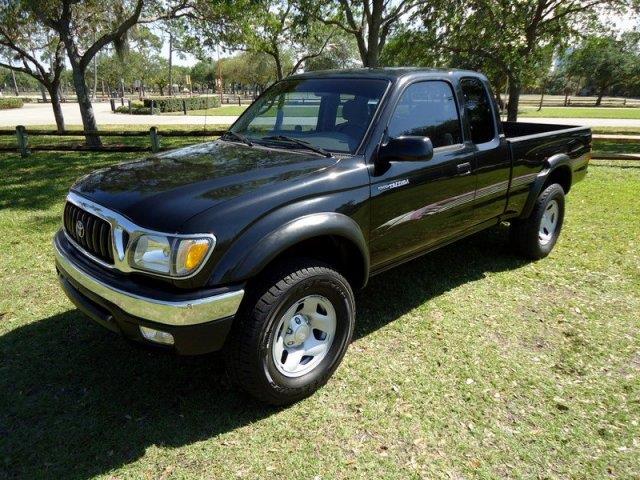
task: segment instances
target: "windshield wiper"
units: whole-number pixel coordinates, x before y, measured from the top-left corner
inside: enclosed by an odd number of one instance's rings
[[[262,137],[261,140],[266,140],[285,141],[290,142],[309,150],[313,151],[322,155],[326,157],[332,157],[332,154],[328,151],[320,147],[315,146],[309,142],[295,138],[283,135],[276,135],[274,136]]]
[[[227,130],[222,136],[222,138],[227,137],[231,137],[236,139],[249,146],[253,146],[253,143],[245,136],[239,133],[234,132],[230,130]]]

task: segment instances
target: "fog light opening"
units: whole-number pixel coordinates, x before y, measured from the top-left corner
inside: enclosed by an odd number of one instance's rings
[[[167,345],[174,345],[174,340],[173,336],[169,333],[143,326],[139,326],[142,335],[145,339],[150,341],[156,343]]]

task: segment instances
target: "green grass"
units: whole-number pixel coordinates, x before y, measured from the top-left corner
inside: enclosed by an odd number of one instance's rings
[[[160,135],[160,143],[162,148],[168,147],[175,148],[200,142],[213,140],[215,137],[200,137],[194,136],[174,137],[164,136],[162,132],[179,131],[202,131],[205,127],[201,125],[162,125],[157,128]],[[28,135],[29,147],[59,145],[83,145],[85,140],[83,136],[50,136]],[[136,137],[102,137],[102,141],[105,146],[135,146],[150,147],[150,135]],[[105,125],[104,127],[100,127],[101,131],[143,131],[148,132],[150,128],[137,125]],[[15,135],[0,136],[0,147],[17,147],[17,141]],[[27,131],[40,129],[55,130],[55,126],[47,125],[27,127]],[[206,130],[226,130],[229,125],[213,125],[206,125]],[[69,125],[66,129],[70,131],[82,130],[82,125]]]
[[[198,110],[188,111],[188,115],[194,115],[201,116],[205,115],[218,116],[240,116],[248,106],[228,105],[217,108],[212,108],[205,110]],[[285,117],[316,117],[318,114],[318,106],[285,106],[283,109]],[[264,116],[276,117],[276,108],[270,108],[264,115]],[[176,114],[174,111],[170,114]]]
[[[566,222],[558,245],[549,258],[530,264],[510,253],[503,228],[485,232],[378,276],[357,296],[358,316],[354,342],[333,379],[314,396],[287,409],[266,408],[233,390],[224,375],[221,356],[181,358],[132,346],[84,318],[62,294],[54,271],[51,237],[59,226],[65,193],[72,180],[99,167],[134,158],[137,154],[40,153],[23,160],[16,155],[0,155],[0,382],[0,478],[151,478],[174,479],[199,478],[400,478],[639,478],[640,472],[639,438],[640,434],[640,201],[640,170],[637,163],[593,162],[587,180],[575,186],[568,198]]]
[[[640,135],[640,127],[592,127],[591,129],[593,134],[610,134],[633,135]]]
[[[541,111],[537,111],[537,107],[522,107],[518,115],[524,118],[546,117],[544,118],[591,118],[620,119],[640,119],[640,108],[584,107],[544,107]],[[189,111],[187,115],[234,116],[239,116],[246,108],[246,106],[228,105],[217,108],[211,108],[206,110],[197,110]],[[285,108],[285,114],[290,115],[294,114],[301,117],[317,115],[317,108],[300,106],[302,107],[289,107],[297,110],[294,112],[287,112],[287,108]],[[624,131],[626,127],[609,127],[618,131]],[[163,115],[182,115],[178,112],[170,112]],[[632,131],[638,131],[638,127],[628,127]],[[275,111],[271,113],[275,117]]]
[[[237,105],[226,105],[216,108],[211,108],[204,110],[191,110],[187,112],[187,115],[204,116],[205,114],[209,116],[237,116],[244,112],[247,107],[246,105],[239,106]],[[183,112],[166,112],[161,115],[183,115]]]
[[[519,112],[519,116],[524,117],[568,118],[594,118],[617,119],[640,119],[640,108],[619,108],[597,107],[543,107],[541,111],[537,111],[537,107],[524,107]]]
[[[594,140],[592,148],[594,156],[600,153],[615,153],[636,154],[640,154],[640,142],[630,143],[626,143],[609,140]]]

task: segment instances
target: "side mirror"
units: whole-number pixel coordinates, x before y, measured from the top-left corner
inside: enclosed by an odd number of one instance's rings
[[[378,157],[379,161],[386,163],[393,161],[429,161],[433,156],[433,146],[429,137],[415,136],[403,136],[395,138],[389,139],[387,143],[381,146],[379,150]]]

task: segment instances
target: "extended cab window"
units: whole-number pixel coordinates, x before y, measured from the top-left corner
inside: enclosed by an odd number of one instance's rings
[[[465,78],[461,80],[461,85],[464,97],[465,105],[470,125],[472,140],[475,144],[485,143],[490,141],[495,137],[493,113],[491,106],[491,102],[487,91],[482,82],[475,78]]]
[[[403,136],[428,136],[431,140],[434,148],[448,146],[462,143],[462,138],[459,117],[453,92],[449,84],[443,81],[425,81],[410,85],[403,93],[391,119],[388,126],[388,135],[392,138]]]

